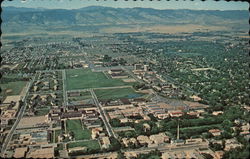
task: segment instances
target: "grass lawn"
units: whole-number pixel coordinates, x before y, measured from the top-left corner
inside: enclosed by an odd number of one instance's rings
[[[136,98],[144,95],[145,94],[135,92],[133,88],[119,88],[115,89],[98,89],[94,90],[97,96],[97,98],[102,100],[105,99],[111,99],[128,98]]]
[[[152,155],[147,159],[160,159],[162,158],[156,155]]]
[[[83,141],[79,142],[69,143],[67,144],[67,148],[82,147],[87,147],[89,149],[96,150],[100,149],[100,146],[97,140],[89,140],[87,141]]]
[[[128,83],[124,82],[120,79],[109,79],[101,72],[93,72],[89,69],[69,69],[71,70],[66,70],[66,84],[67,90],[81,89],[90,88],[107,87],[120,86],[131,85],[134,83]]]
[[[58,137],[61,133],[61,130],[54,130],[53,133],[53,142],[56,143],[58,142]]]
[[[27,83],[26,81],[18,81],[14,82],[10,82],[2,84],[1,85],[2,92],[0,93],[7,96],[12,95],[19,95]]]
[[[47,107],[41,109],[37,109],[36,108],[35,113],[36,116],[40,116],[47,115],[49,113],[50,107],[45,108]]]
[[[57,150],[63,150],[63,144],[58,144],[56,148],[54,149]]]
[[[89,139],[91,138],[91,134],[90,130],[86,129],[83,129],[81,123],[81,121],[79,120],[68,120],[67,119],[66,124],[67,131],[72,131],[74,135],[75,140],[80,140]]]

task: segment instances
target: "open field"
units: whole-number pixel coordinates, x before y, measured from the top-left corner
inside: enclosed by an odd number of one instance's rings
[[[92,150],[96,150],[100,149],[100,146],[97,140],[88,140],[90,141],[85,141],[70,143],[67,144],[67,148],[82,147],[87,147],[87,148]]]
[[[66,127],[68,132],[71,131],[73,132],[75,140],[80,140],[89,139],[91,138],[91,134],[90,130],[86,129],[83,129],[81,123],[81,121],[79,120],[67,120],[66,123]]]
[[[130,27],[110,27],[100,30],[106,33],[122,33],[139,32],[137,31],[146,32],[165,33],[170,33],[170,34],[186,32],[193,32],[198,31],[205,32],[208,30],[212,31],[221,30],[225,30],[229,28],[222,26],[207,26],[190,24],[187,24],[183,25],[162,25],[144,26],[131,26],[130,24]]]
[[[119,79],[109,79],[101,72],[93,72],[89,69],[84,69],[86,70],[80,69],[76,69],[74,70],[66,70],[66,78],[67,90],[82,89],[91,88],[106,87],[121,86],[128,85],[130,84],[126,83]]]
[[[94,90],[96,94],[98,99],[111,99],[128,98],[136,98],[141,96],[145,94],[134,92],[136,91],[132,88],[118,88],[116,89],[98,89]]]
[[[14,82],[10,82],[2,84],[1,85],[2,92],[0,93],[3,95],[9,96],[10,95],[19,95],[27,83],[26,81],[18,81]]]
[[[40,124],[46,123],[46,117],[44,116],[37,116],[35,117],[25,117],[21,119],[17,127],[18,128],[23,128],[34,127]]]
[[[36,116],[40,116],[47,115],[49,112],[50,108],[49,107],[45,107],[41,109],[37,109],[36,108],[35,113]]]

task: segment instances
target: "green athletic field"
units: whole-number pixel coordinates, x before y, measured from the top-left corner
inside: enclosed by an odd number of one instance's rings
[[[68,132],[71,131],[73,132],[75,140],[80,140],[89,139],[91,138],[91,134],[90,130],[86,129],[83,129],[82,124],[80,120],[67,120],[66,123],[66,128]]]
[[[109,79],[101,72],[93,72],[89,69],[69,69],[71,70],[66,70],[66,89],[69,90],[81,89],[92,88],[106,87],[123,86],[128,85],[132,85],[135,83],[128,83],[124,82],[120,79]]]
[[[117,88],[115,89],[98,89],[94,90],[94,91],[96,95],[99,100],[107,99],[111,99],[128,98],[137,98],[142,96],[145,94],[134,92],[136,91],[132,88]]]

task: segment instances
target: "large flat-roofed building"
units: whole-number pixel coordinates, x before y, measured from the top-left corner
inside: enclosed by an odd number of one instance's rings
[[[111,143],[109,139],[109,137],[108,137],[104,136],[106,137],[101,138],[101,143],[103,148],[108,148],[109,147]]]
[[[180,117],[185,114],[181,111],[177,110],[178,111],[170,111],[168,112],[169,116],[174,117]]]
[[[108,71],[108,72],[112,78],[127,78],[128,76],[124,71],[123,69],[112,69]]]
[[[163,153],[161,157],[163,158],[161,159],[177,158],[185,158],[189,159],[194,158],[200,159],[204,158],[200,153],[198,150],[194,149],[192,150],[186,150],[174,151],[170,152],[172,151],[167,151]]]
[[[8,125],[9,121],[9,120],[13,119],[16,115],[17,111],[12,109],[10,110],[6,110],[2,113],[4,114],[0,114],[1,115],[0,119],[1,123],[0,122],[1,127],[4,127]]]
[[[96,111],[96,107],[93,106],[95,105],[92,105],[94,109],[84,109],[87,108],[89,108],[89,105],[82,105],[79,105],[75,106],[68,106],[68,108],[64,110],[56,110],[50,111],[50,112],[46,117],[46,121],[50,122],[55,121],[71,119],[87,119],[94,118],[94,119],[98,118],[98,112]]]
[[[112,69],[107,72],[110,74],[119,74],[125,71],[122,69]]]
[[[222,131],[218,129],[210,129],[209,132],[214,136],[220,136]]]
[[[28,147],[19,147],[21,148],[17,148],[15,149],[13,157],[16,158],[25,158],[26,157],[26,153],[28,149]]]
[[[164,119],[168,117],[168,115],[165,110],[158,105],[159,104],[153,103],[147,103],[145,106],[148,112],[153,114],[154,116],[159,118],[160,119]]]
[[[144,66],[141,64],[135,64],[134,66],[134,70],[137,70],[135,71],[140,70],[144,70]]]
[[[149,137],[151,141],[152,140],[155,144],[159,145],[169,141],[169,137],[164,134],[166,133],[160,133],[158,134],[152,135]]]

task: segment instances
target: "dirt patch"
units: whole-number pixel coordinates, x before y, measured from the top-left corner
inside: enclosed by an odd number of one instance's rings
[[[21,97],[18,95],[14,95],[16,96],[7,96],[3,103],[11,103],[12,101],[15,102],[19,102],[19,101]],[[9,90],[11,90],[10,88]]]
[[[25,128],[34,127],[44,123],[46,123],[46,117],[44,116],[39,116],[37,117],[26,117],[21,119],[19,124],[18,125],[17,129],[18,128]]]
[[[9,93],[10,93],[14,90],[11,89],[8,89],[4,92]]]

